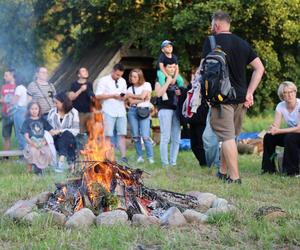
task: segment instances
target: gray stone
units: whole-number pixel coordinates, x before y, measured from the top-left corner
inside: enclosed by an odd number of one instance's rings
[[[125,211],[121,210],[113,210],[115,211],[104,212],[97,216],[96,221],[97,225],[107,225],[109,226],[119,224],[129,224],[128,217],[127,213]]]
[[[52,193],[48,191],[44,191],[46,192],[43,192],[35,196],[33,199],[36,199],[36,203],[42,203],[42,204],[47,202],[52,194]]]
[[[61,226],[65,224],[67,219],[65,215],[61,213],[54,211],[50,210],[48,213],[49,218],[56,224],[58,225],[62,225]]]
[[[212,206],[212,208],[217,208],[221,207],[226,206],[228,205],[228,201],[222,198],[217,198],[213,201]]]
[[[10,217],[8,218],[20,220],[21,219],[28,214],[34,209],[36,208],[36,204],[29,200],[20,200],[13,205],[15,206],[13,206],[6,211],[4,215]]]
[[[40,218],[40,214],[36,212],[32,212],[30,213],[29,213],[22,218],[22,222],[23,221],[27,222],[31,224],[39,218]]]
[[[187,224],[187,222],[185,218],[178,208],[176,207],[171,207],[160,217],[160,221],[161,225],[176,226],[181,226]]]
[[[192,223],[196,222],[197,223],[203,223],[207,221],[208,220],[208,216],[202,213],[196,211],[194,210],[188,209],[184,211],[183,215],[187,221],[187,222]]]
[[[234,210],[236,208],[232,205],[229,204],[226,206],[211,208],[205,213],[207,216],[214,215],[220,213],[226,213]]]
[[[196,197],[198,201],[198,205],[196,209],[196,210],[201,212],[205,212],[212,206],[213,202],[217,197],[217,196],[211,193],[205,193],[196,191],[192,191],[187,193],[189,195]]]
[[[157,217],[153,216],[148,216],[141,214],[134,214],[132,218],[132,225],[139,226],[145,226],[156,225],[160,225],[160,221]]]
[[[91,210],[87,208],[84,208],[74,213],[67,221],[65,225],[68,228],[84,229],[90,227],[95,221],[96,216],[95,216]]]

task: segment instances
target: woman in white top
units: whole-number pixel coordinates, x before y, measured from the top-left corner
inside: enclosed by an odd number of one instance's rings
[[[127,92],[127,96],[129,100],[129,105],[130,105],[128,113],[128,120],[130,124],[131,130],[132,139],[135,145],[137,156],[137,162],[144,162],[141,140],[143,140],[145,147],[148,160],[150,164],[154,163],[153,156],[153,148],[152,141],[150,137],[150,111],[148,116],[144,118],[138,116],[137,111],[139,107],[147,108],[150,110],[151,103],[150,102],[151,94],[152,90],[150,82],[145,82],[144,76],[142,70],[138,69],[133,69],[129,75],[129,80],[132,86],[128,88]]]
[[[13,102],[14,103],[13,110],[13,116],[15,132],[18,143],[19,149],[22,150],[24,149],[26,145],[26,141],[24,136],[21,132],[22,126],[25,120],[27,106],[28,102],[27,95],[27,91],[26,87],[22,84],[24,82],[19,78],[21,77],[16,76],[16,82],[17,86],[15,90]]]
[[[282,162],[283,173],[293,176],[294,175],[299,175],[299,155],[298,151],[300,147],[300,99],[296,99],[297,87],[293,82],[286,81],[281,83],[278,89],[278,95],[281,101],[277,106],[276,109],[274,121],[268,130],[264,138],[264,151],[262,165],[262,173],[276,173],[275,162],[275,152],[276,146],[280,146],[284,147],[283,164]],[[280,128],[282,117],[287,124],[287,128]]]
[[[73,106],[71,101],[68,96],[64,93],[58,93],[54,98],[54,102],[56,107],[50,110],[47,119],[49,123],[54,129],[52,133],[56,150],[59,156],[58,167],[54,170],[57,172],[63,172],[64,168],[65,159],[67,159],[70,167],[72,168],[76,157],[76,141],[75,137],[79,132],[79,117],[78,112]]]

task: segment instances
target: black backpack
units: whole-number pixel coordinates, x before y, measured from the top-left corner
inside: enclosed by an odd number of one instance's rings
[[[209,39],[211,48],[211,52],[207,54],[202,64],[201,75],[202,75],[201,82],[201,94],[204,99],[212,104],[219,104],[226,103],[227,100],[232,100],[236,98],[236,93],[230,82],[228,66],[226,58],[226,54],[219,45],[216,45],[215,36],[209,36]]]

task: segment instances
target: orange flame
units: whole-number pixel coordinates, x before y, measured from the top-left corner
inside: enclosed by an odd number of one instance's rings
[[[85,160],[90,161],[103,161],[107,159],[113,161],[114,161],[114,150],[109,140],[105,139],[104,128],[104,123],[103,116],[100,110],[99,110],[101,106],[98,100],[94,100],[94,106],[92,109],[92,116],[87,122],[87,127],[89,134],[88,142],[85,147],[85,150],[81,152],[85,156]]]
[[[85,160],[89,162],[94,161],[97,163],[89,163],[84,165],[85,170],[83,176],[85,182],[87,186],[88,191],[90,200],[93,201],[95,196],[92,190],[92,183],[97,182],[105,188],[109,193],[113,175],[113,171],[105,162],[105,160],[115,161],[114,150],[111,144],[110,140],[105,138],[104,129],[104,121],[102,113],[100,110],[101,109],[101,105],[99,101],[93,98],[92,116],[87,122],[87,129],[89,133],[89,138],[84,150],[81,152],[83,155]]]

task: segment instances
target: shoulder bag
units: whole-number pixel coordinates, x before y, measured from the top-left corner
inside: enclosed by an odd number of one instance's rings
[[[150,115],[150,108],[148,107],[138,107],[136,108],[137,116],[140,119],[144,119],[149,117]],[[135,96],[135,90],[133,84],[132,87],[133,93]]]

